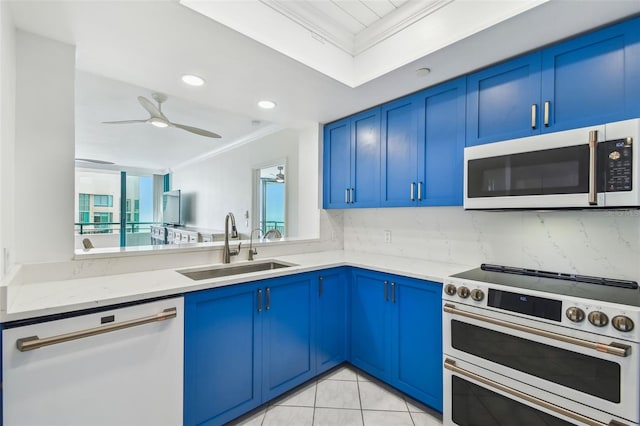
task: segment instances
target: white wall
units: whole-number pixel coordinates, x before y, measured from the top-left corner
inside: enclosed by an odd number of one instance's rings
[[[14,203],[14,144],[15,128],[14,124],[15,118],[15,31],[7,2],[0,2],[0,280],[14,263],[14,213],[12,207]]]
[[[251,218],[247,227],[244,216],[247,210],[252,216],[253,170],[267,164],[274,165],[276,161],[286,158],[287,231],[293,236],[299,236],[299,181],[303,177],[299,172],[299,143],[304,140],[305,150],[310,149],[305,146],[312,143],[299,135],[298,130],[286,129],[251,142],[234,149],[196,163],[172,170],[171,181],[171,189],[181,189],[188,212],[187,225],[216,230],[223,230],[226,213],[231,212],[235,215],[239,233],[250,234]],[[304,171],[305,182],[317,192],[317,164],[315,165],[315,176],[312,180],[309,175],[314,169]],[[317,154],[309,161],[317,163]],[[308,214],[306,205],[302,211]],[[317,150],[317,136],[314,146]],[[316,218],[319,213],[315,211]]]
[[[355,250],[477,266],[484,262],[546,270],[636,280],[640,280],[640,210],[618,211],[537,211],[503,212],[465,211],[460,207],[353,209],[344,211],[344,250]],[[391,230],[392,243],[384,243],[384,230]]]
[[[75,47],[18,30],[16,34],[15,172],[14,227],[16,233],[15,244],[15,262],[20,263],[62,261],[72,259],[74,248],[73,224],[74,220],[74,95]]]
[[[320,151],[322,144],[318,143],[321,133],[321,126],[313,126],[299,131],[298,155],[299,183],[297,201],[298,232],[297,237],[306,238],[317,238],[320,233],[320,215],[321,199],[320,194],[321,188],[318,182],[322,173],[320,160],[322,157]]]

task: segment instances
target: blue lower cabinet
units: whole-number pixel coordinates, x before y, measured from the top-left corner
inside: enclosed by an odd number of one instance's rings
[[[381,273],[358,269],[353,269],[351,292],[351,363],[372,375],[383,380],[389,380],[391,345],[390,335],[391,329],[390,313],[390,284],[385,275]]]
[[[316,326],[316,370],[318,374],[333,368],[347,359],[348,341],[347,327],[348,323],[347,312],[348,312],[349,268],[335,268],[318,272],[316,280],[316,295],[317,299]]]
[[[312,286],[314,274],[301,274],[288,277],[263,281],[261,286],[264,290],[264,309],[261,314],[263,322],[263,337],[262,376],[263,400],[266,401],[312,378],[315,374],[315,368],[312,314],[313,309]]]
[[[352,280],[351,309],[351,363],[370,374],[381,379],[419,401],[441,412],[442,408],[442,355],[441,284],[383,273],[354,269]]]
[[[399,277],[394,277],[394,296],[393,300],[395,313],[392,322],[393,335],[392,352],[392,385],[405,393],[437,410],[442,412],[442,361],[442,332],[441,297],[442,285],[438,283]]]
[[[261,318],[257,308],[258,285],[238,285],[207,291],[187,294],[185,298],[184,425],[215,425],[222,424],[244,413],[261,404]]]
[[[221,425],[241,415],[315,376],[312,285],[314,274],[309,273],[231,286],[185,295],[184,425]]]
[[[185,296],[184,425],[222,425],[329,369],[347,361],[437,410],[442,411],[442,369],[441,284],[355,268],[341,267],[191,293]]]

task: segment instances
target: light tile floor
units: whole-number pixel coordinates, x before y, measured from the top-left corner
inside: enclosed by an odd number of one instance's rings
[[[236,426],[438,426],[442,425],[441,415],[401,394],[351,366],[345,365],[299,387],[266,405],[259,408],[229,424]]]

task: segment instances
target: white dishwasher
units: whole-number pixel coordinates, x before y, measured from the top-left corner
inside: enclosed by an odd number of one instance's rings
[[[3,405],[3,426],[73,426],[112,426],[181,425],[183,409],[183,346],[184,324],[183,297],[177,297],[104,311],[8,328],[2,331]]]

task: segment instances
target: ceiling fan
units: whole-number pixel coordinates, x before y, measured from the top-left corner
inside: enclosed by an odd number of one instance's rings
[[[149,100],[142,96],[138,96],[138,100],[141,105],[151,116],[145,120],[133,120],[115,121],[103,122],[103,124],[121,124],[144,123],[148,123],[160,128],[169,127],[175,127],[199,135],[212,138],[221,138],[221,136],[215,133],[199,128],[171,122],[164,114],[161,109],[161,104],[167,100],[167,95],[155,92],[151,96],[157,103],[157,107]]]
[[[277,174],[270,173],[272,174],[270,175],[274,177],[276,182],[279,183],[284,183],[285,181],[285,176],[283,172],[283,170],[284,166],[277,166],[278,172]]]

